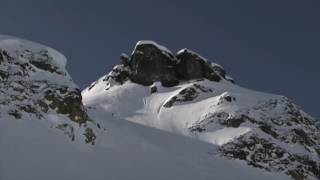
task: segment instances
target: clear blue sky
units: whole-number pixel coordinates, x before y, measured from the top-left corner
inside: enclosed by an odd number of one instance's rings
[[[182,1],[174,0],[163,0],[159,1],[145,0],[89,0],[0,0],[0,33],[21,37],[49,45],[59,50],[68,57],[68,68],[73,78],[82,88],[86,86],[108,72],[119,60],[120,53],[124,52],[129,53],[137,40],[144,39],[154,40],[168,47],[173,51],[186,47],[194,50],[211,60],[222,65],[236,80],[242,86],[262,91],[285,95],[293,100],[307,112],[320,118],[320,110],[319,106],[320,98],[320,0],[294,0],[242,1],[186,0]]]

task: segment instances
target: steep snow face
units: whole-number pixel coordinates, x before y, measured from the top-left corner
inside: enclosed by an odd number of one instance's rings
[[[211,63],[206,59],[191,50],[183,49],[176,55],[178,66],[183,68],[176,71],[183,76],[177,85],[164,87],[162,82],[156,81],[152,84],[140,84],[130,81],[130,63],[132,56],[126,63],[116,66],[111,72],[94,83],[82,92],[84,105],[101,113],[108,114],[121,119],[151,127],[190,137],[219,146],[218,153],[231,159],[236,159],[244,161],[250,165],[270,171],[282,171],[295,179],[320,178],[320,166],[319,162],[320,146],[320,139],[319,128],[314,118],[307,114],[285,97],[250,90],[236,85],[221,66]],[[199,69],[207,68],[208,63],[213,71],[208,70],[203,77]],[[218,77],[219,80],[210,78],[210,73],[214,73],[214,77]],[[144,56],[142,61],[148,61],[148,56]],[[140,69],[143,75],[144,69]]]
[[[261,93],[245,89],[235,85],[227,81],[219,82],[212,82],[207,80],[186,82],[177,86],[168,88],[162,87],[160,83],[155,83],[149,87],[142,86],[138,84],[128,81],[122,85],[107,86],[101,78],[92,89],[85,89],[82,93],[84,106],[98,108],[104,111],[108,114],[112,114],[116,117],[124,119],[141,124],[169,131],[175,133],[193,137],[215,144],[222,145],[250,131],[253,127],[246,123],[241,124],[236,128],[230,128],[224,129],[224,125],[217,123],[213,124],[207,121],[211,114],[228,113],[227,118],[237,117],[237,111],[243,111],[251,109],[261,102],[264,102],[270,99],[279,97],[277,96]],[[207,133],[197,133],[202,131]],[[153,88],[155,92],[151,92]]]

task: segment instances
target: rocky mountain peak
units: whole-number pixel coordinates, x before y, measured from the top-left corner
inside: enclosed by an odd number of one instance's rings
[[[219,146],[219,150],[215,153],[228,158],[243,161],[250,166],[263,169],[270,172],[282,172],[294,179],[320,179],[320,144],[319,123],[289,99],[283,96],[259,92],[244,88],[228,81],[234,82],[227,74],[223,67],[211,62],[197,53],[187,49],[180,50],[175,55],[169,50],[153,42],[139,42],[133,51],[131,56],[121,55],[122,64],[117,66],[107,75],[103,77],[82,92],[84,104],[126,120],[205,141]]]
[[[123,54],[121,56],[122,69],[118,66],[113,69],[118,73],[112,73],[113,75],[118,74],[113,78],[121,80],[120,83],[123,83],[123,80],[130,80],[136,83],[147,86],[152,84],[157,81],[160,81],[163,86],[170,87],[177,85],[182,81],[205,79],[218,82],[223,79],[232,81],[226,77],[226,71],[220,66],[214,63],[212,63],[208,60],[200,55],[188,49],[182,49],[175,55],[169,50],[167,48],[152,41],[138,41],[130,57]]]

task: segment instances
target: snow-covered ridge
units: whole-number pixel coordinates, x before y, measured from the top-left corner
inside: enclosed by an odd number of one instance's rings
[[[26,50],[30,50],[36,52],[45,51],[43,50],[48,51],[49,56],[51,56],[54,61],[53,62],[55,65],[64,70],[65,70],[67,62],[66,57],[58,51],[44,45],[27,40],[14,37],[5,35],[0,35],[0,49],[4,49],[10,53],[12,55],[16,55]]]

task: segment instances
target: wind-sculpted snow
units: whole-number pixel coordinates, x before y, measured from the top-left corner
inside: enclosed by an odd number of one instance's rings
[[[207,67],[207,59],[188,49],[183,49],[177,53],[176,59],[179,83],[169,87],[162,83],[161,78],[146,84],[130,78],[130,68],[125,69],[126,65],[134,62],[134,58],[126,58],[126,63],[118,66],[107,75],[98,80],[89,88],[85,89],[82,93],[85,106],[94,108],[106,114],[111,114],[115,117],[189,137],[220,146],[217,153],[230,159],[242,160],[251,166],[273,172],[283,172],[293,179],[301,179],[320,178],[320,131],[317,121],[302,110],[287,98],[282,96],[258,92],[243,88],[235,84],[232,78],[227,75],[223,67],[211,62]],[[148,61],[148,58],[155,59],[151,52],[144,52],[141,61]],[[127,72],[126,76],[119,81],[119,75],[123,72]],[[155,74],[160,77],[168,74],[160,71]],[[149,73],[149,69],[140,69],[142,73]],[[160,53],[165,48],[157,48]],[[162,62],[160,55],[156,61]],[[148,46],[155,43],[147,43]],[[169,49],[164,51],[170,53]]]

